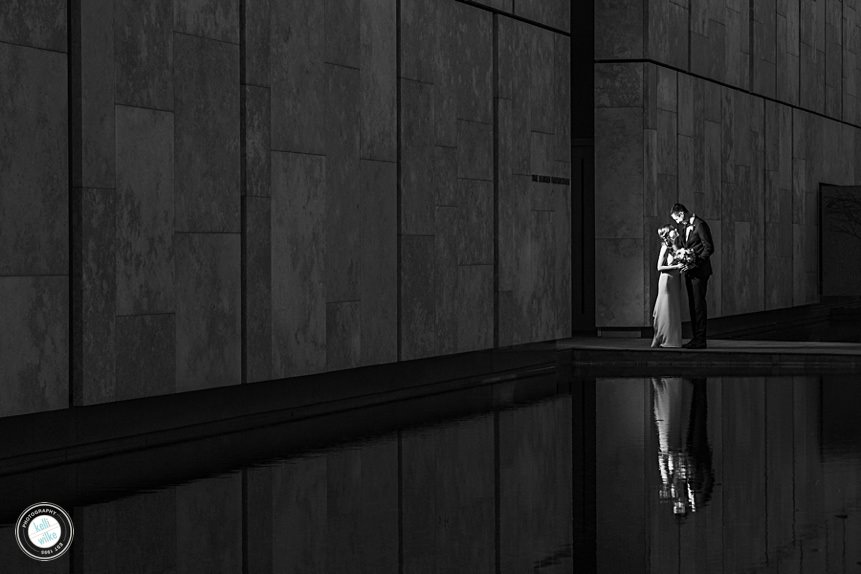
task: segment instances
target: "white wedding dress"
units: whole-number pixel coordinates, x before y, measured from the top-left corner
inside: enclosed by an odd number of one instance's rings
[[[653,313],[654,336],[651,347],[681,347],[681,272],[677,269],[668,271],[661,271],[658,283],[658,290]],[[672,249],[662,249],[661,261],[659,261],[659,266],[672,265]]]

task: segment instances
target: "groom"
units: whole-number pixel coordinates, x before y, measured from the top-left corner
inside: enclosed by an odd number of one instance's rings
[[[683,267],[685,281],[688,297],[693,336],[691,340],[682,347],[690,349],[707,349],[707,312],[706,297],[708,280],[712,273],[710,257],[714,251],[714,246],[709,226],[705,221],[689,211],[682,203],[677,203],[672,207],[671,216],[680,227],[680,235],[684,247],[694,253],[695,257],[694,262]]]

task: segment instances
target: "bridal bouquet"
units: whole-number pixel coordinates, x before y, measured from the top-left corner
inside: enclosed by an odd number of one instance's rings
[[[692,267],[696,261],[696,255],[692,250],[684,248],[680,248],[673,252],[673,263],[680,263],[686,266]]]

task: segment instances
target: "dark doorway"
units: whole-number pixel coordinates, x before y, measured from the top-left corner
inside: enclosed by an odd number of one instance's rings
[[[861,186],[844,186],[820,185],[820,290],[822,298],[837,297],[861,297]]]

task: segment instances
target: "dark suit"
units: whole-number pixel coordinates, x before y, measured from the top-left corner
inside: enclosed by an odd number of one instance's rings
[[[703,219],[694,215],[693,228],[687,235],[688,222],[684,224],[681,231],[684,247],[693,251],[696,257],[694,264],[689,266],[685,274],[685,282],[688,295],[690,315],[693,333],[692,342],[705,343],[707,339],[707,312],[706,297],[708,280],[712,273],[710,257],[714,252],[714,246],[709,226]]]

